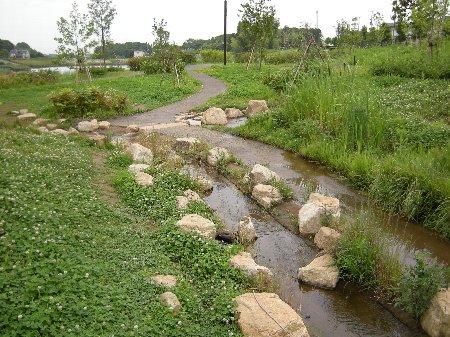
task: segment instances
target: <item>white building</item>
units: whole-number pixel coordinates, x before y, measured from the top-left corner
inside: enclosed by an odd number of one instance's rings
[[[145,56],[145,52],[143,51],[134,51],[134,55],[132,56],[137,57],[141,57]]]
[[[30,54],[29,50],[17,50],[15,49],[10,51],[9,56],[11,58],[15,58],[28,59],[30,58]]]

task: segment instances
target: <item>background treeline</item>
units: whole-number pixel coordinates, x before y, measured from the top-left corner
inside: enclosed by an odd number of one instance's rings
[[[45,55],[41,53],[30,47],[27,43],[23,42],[20,42],[15,45],[11,42],[12,41],[0,39],[0,57],[3,58],[8,58],[9,56],[9,52],[14,49],[27,50],[29,50],[31,59],[32,58],[42,57]]]
[[[151,45],[149,43],[133,42],[127,42],[123,43],[111,43],[106,46],[105,50],[105,54],[106,58],[129,58],[134,56],[134,51],[143,51],[146,53],[151,53],[152,49]],[[101,55],[101,47],[97,46],[94,51],[94,55]]]

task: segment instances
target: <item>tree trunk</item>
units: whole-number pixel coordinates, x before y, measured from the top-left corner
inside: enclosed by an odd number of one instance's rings
[[[253,57],[254,50],[256,46],[256,43],[254,43],[252,47],[251,52],[249,59],[247,63],[246,69],[248,72],[249,66]]]
[[[102,49],[103,65],[105,69],[106,67],[105,50],[105,42],[104,31],[103,27],[101,32],[102,36],[101,35],[102,42]]]

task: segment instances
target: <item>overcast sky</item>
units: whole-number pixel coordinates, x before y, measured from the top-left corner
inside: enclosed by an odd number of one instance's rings
[[[117,15],[112,26],[112,37],[115,42],[137,41],[142,42],[152,42],[151,26],[154,18],[160,19],[164,18],[168,23],[168,29],[171,34],[171,41],[180,44],[189,38],[206,39],[223,33],[223,0],[113,0],[117,10]],[[61,16],[68,18],[73,0],[0,0],[0,39],[7,39],[14,43],[27,42],[31,47],[45,53],[54,53],[57,45],[53,39],[58,35],[56,22]],[[316,11],[319,11],[319,25],[325,37],[334,36],[336,21],[343,18],[349,21],[354,17],[360,17],[361,25],[368,24],[371,13],[379,11],[384,17],[386,21],[390,21],[391,9],[391,0],[273,0],[269,3],[275,6],[281,26],[298,26],[306,22],[315,28],[316,22]],[[228,33],[235,32],[239,17],[240,4],[247,0],[228,0]],[[88,0],[77,0],[81,11],[86,12]]]

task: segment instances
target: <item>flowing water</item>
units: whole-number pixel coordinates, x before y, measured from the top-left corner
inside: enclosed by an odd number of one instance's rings
[[[423,335],[415,329],[410,329],[366,293],[354,285],[340,281],[336,290],[323,290],[299,284],[297,277],[298,269],[306,265],[314,259],[319,250],[312,243],[282,226],[268,214],[261,211],[259,207],[249,198],[244,195],[232,184],[225,179],[211,172],[207,172],[201,168],[191,168],[191,174],[203,176],[213,181],[214,188],[211,194],[204,199],[207,203],[225,223],[226,229],[231,232],[236,232],[239,221],[242,217],[250,215],[253,220],[258,238],[250,250],[257,263],[268,267],[274,272],[280,297],[301,315],[311,335],[319,337],[343,337],[364,336],[383,337],[399,336],[406,337]]]

